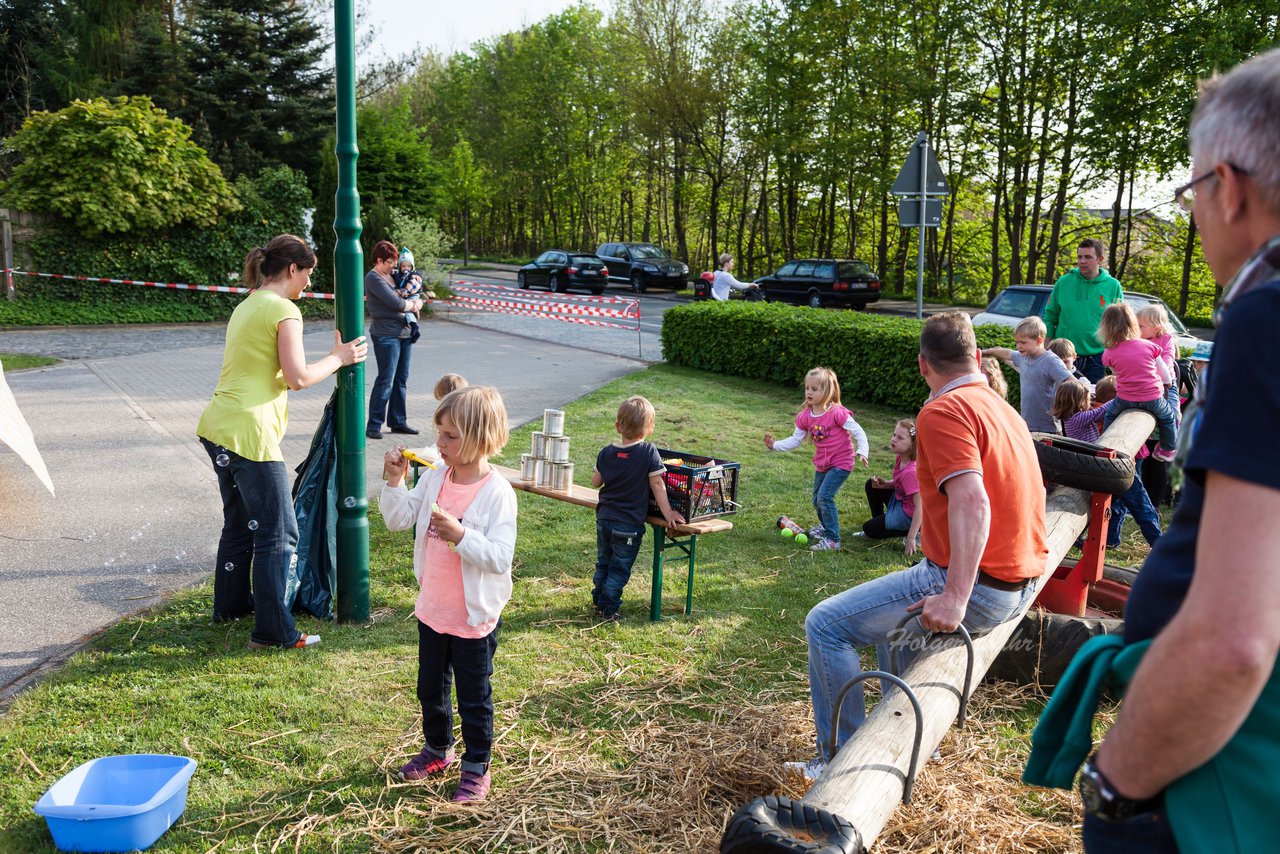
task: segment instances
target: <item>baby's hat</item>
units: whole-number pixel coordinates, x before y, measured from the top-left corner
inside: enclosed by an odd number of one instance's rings
[[[412,268],[414,265],[414,258],[413,254],[408,247],[403,247],[400,253],[398,261],[398,265],[408,262]]]

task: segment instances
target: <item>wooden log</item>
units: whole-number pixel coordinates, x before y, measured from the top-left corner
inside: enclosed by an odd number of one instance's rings
[[[915,733],[914,712],[904,692],[891,687],[851,739],[841,748],[825,772],[804,797],[803,802],[849,820],[860,833],[864,845],[869,849],[902,799]],[[926,762],[958,715],[967,658],[963,645],[957,643],[919,655],[902,676],[918,697],[924,713],[923,739],[919,756],[920,766]],[[1034,582],[1039,591],[1087,525],[1091,494],[1080,490],[1059,488],[1047,500],[1046,513],[1048,555],[1044,574]],[[1147,413],[1131,410],[1118,417],[1099,442],[1106,446],[1133,455],[1154,429],[1154,419]],[[974,684],[980,681],[1019,623],[1020,614],[974,641],[975,659]]]

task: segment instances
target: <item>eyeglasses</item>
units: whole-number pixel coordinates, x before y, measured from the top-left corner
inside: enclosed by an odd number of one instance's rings
[[[1216,170],[1211,170],[1174,189],[1174,198],[1176,203],[1183,212],[1191,213],[1194,206],[1196,194],[1194,188],[1198,184],[1216,176]],[[1235,172],[1248,176],[1251,172],[1227,161],[1226,166]]]

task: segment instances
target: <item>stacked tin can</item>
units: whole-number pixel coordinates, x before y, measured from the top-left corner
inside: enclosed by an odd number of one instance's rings
[[[564,411],[548,409],[544,411],[543,431],[533,431],[531,439],[531,453],[521,455],[521,480],[534,481],[537,486],[558,491],[569,491],[573,484],[573,465],[569,460],[569,438],[564,435]]]

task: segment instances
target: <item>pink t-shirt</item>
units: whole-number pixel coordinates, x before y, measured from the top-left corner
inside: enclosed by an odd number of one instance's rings
[[[418,619],[436,632],[463,638],[483,638],[490,634],[497,625],[497,619],[474,626],[469,625],[462,578],[461,559],[448,543],[436,533],[434,525],[419,531],[418,548],[422,550],[424,557],[420,591],[415,606],[415,614]],[[457,518],[461,518],[483,485],[493,473],[472,484],[456,484],[451,470],[442,483],[436,502],[442,510]]]
[[[1177,347],[1171,334],[1164,334],[1149,340],[1161,348],[1161,357],[1164,361],[1168,369],[1171,378],[1177,378],[1177,372],[1176,364],[1177,354]]]
[[[1161,347],[1151,341],[1137,338],[1124,341],[1104,351],[1102,358],[1103,364],[1111,368],[1116,378],[1117,397],[1127,402],[1147,402],[1161,398],[1164,393],[1164,386],[1157,367],[1157,360],[1161,358]]]
[[[917,473],[917,461],[899,455],[896,459],[892,477],[894,492],[895,496],[903,506],[904,511],[909,518],[914,516],[915,495],[920,491]]]
[[[843,425],[852,417],[850,412],[840,404],[831,405],[822,415],[814,415],[811,409],[806,406],[795,418],[796,429],[805,431],[812,440],[815,448],[813,462],[816,469],[821,472],[836,468],[852,471],[854,464],[854,448],[852,438]]]

